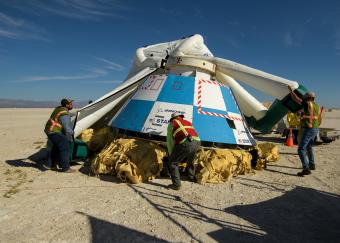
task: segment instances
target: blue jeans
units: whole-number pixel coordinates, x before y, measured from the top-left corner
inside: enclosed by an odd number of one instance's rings
[[[305,170],[309,169],[309,165],[315,163],[314,158],[313,149],[314,141],[318,133],[319,129],[317,128],[303,128],[302,131],[302,135],[301,140],[298,147],[298,153],[304,170]],[[308,156],[308,161],[307,159]]]
[[[54,160],[54,158],[58,158],[61,166],[62,170],[66,170],[70,168],[69,159],[69,142],[66,135],[65,135],[61,133],[52,133],[54,134],[49,134],[47,135],[50,141],[52,142],[53,146],[51,153],[52,160]]]
[[[176,144],[169,158],[168,164],[166,165],[169,171],[172,181],[173,185],[177,186],[181,186],[180,174],[178,166],[179,162],[183,162],[186,161],[187,163],[187,168],[188,174],[190,179],[194,179],[195,177],[194,167],[193,162],[195,155],[200,146],[200,142],[195,140],[191,141],[192,142],[186,141],[181,144]]]

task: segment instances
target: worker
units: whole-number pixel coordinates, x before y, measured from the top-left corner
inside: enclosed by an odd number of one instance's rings
[[[184,115],[178,112],[176,112],[171,115],[167,130],[167,145],[169,156],[168,164],[167,165],[172,181],[172,183],[169,187],[175,190],[179,190],[181,186],[180,174],[179,171],[178,164],[185,161],[187,162],[187,169],[190,180],[195,180],[195,177],[193,161],[196,153],[200,145],[200,139],[197,133],[194,128],[190,122],[184,119]]]
[[[73,100],[67,98],[61,99],[61,106],[56,107],[52,113],[46,124],[45,128],[45,132],[48,138],[52,143],[53,145],[51,153],[52,161],[57,157],[58,157],[60,164],[61,169],[59,170],[62,172],[71,173],[76,171],[70,168],[70,143],[73,142],[73,131],[71,121],[71,117],[69,111],[73,109]]]
[[[293,88],[290,86],[288,86],[290,91],[291,96],[294,101],[303,107],[303,113],[301,119],[301,140],[298,146],[298,153],[303,167],[302,171],[297,173],[298,176],[302,176],[311,174],[311,170],[315,170],[315,163],[313,149],[314,141],[319,131],[319,126],[321,122],[322,109],[320,107],[315,101],[315,92],[307,92],[302,99],[295,94]]]

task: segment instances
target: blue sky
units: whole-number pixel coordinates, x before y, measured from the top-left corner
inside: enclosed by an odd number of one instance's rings
[[[340,107],[340,1],[250,1],[146,1],[67,0],[32,0],[28,1],[0,0],[0,98],[43,100],[59,100],[63,97],[71,97],[77,100],[93,100],[107,93],[124,80],[131,66],[137,48],[145,45],[169,41],[197,33],[203,36],[208,47],[214,55],[296,81],[317,93],[317,100],[322,104],[329,107]],[[267,100],[271,98],[250,90],[259,100]]]

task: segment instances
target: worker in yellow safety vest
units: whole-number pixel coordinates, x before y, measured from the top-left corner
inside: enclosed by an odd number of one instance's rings
[[[61,100],[61,106],[56,107],[53,111],[45,126],[45,132],[48,138],[53,145],[51,153],[52,161],[54,161],[57,157],[59,161],[59,166],[61,167],[60,171],[69,173],[76,172],[70,168],[70,163],[69,158],[70,148],[69,143],[73,141],[73,130],[71,121],[71,117],[69,111],[73,109],[73,100],[65,98]]]
[[[178,165],[182,162],[187,162],[187,171],[190,179],[195,180],[194,166],[193,163],[194,158],[197,151],[200,146],[200,139],[197,133],[194,128],[190,122],[184,119],[184,115],[180,112],[176,112],[171,115],[167,130],[167,146],[169,155],[169,159],[166,165],[169,171],[172,181],[172,185],[169,187],[175,190],[180,190],[181,184],[180,175]]]
[[[319,126],[321,123],[323,109],[315,101],[315,92],[307,92],[302,99],[295,94],[293,88],[288,85],[292,99],[303,107],[303,111],[301,119],[301,139],[298,146],[298,153],[303,166],[303,170],[296,175],[301,176],[312,174],[310,170],[315,170],[315,163],[313,149],[314,141],[319,131]]]

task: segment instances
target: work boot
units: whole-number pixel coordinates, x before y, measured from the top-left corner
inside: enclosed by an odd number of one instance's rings
[[[309,169],[303,169],[302,171],[297,173],[297,175],[303,177],[304,175],[308,175],[312,173],[311,172]]]
[[[315,164],[310,164],[309,167],[310,170],[315,170],[316,169]]]
[[[171,184],[167,187],[174,190],[180,190],[181,186],[179,185],[178,185]]]
[[[58,167],[55,165],[56,166],[53,166],[49,169],[53,171],[58,171]]]
[[[39,165],[38,163],[38,168],[42,171],[47,171],[49,170],[58,171],[58,169],[57,165],[53,165],[51,166],[47,165],[44,163],[40,163]]]
[[[47,165],[43,163],[38,163],[37,166],[40,170],[45,172],[46,171],[50,170],[52,168]]]
[[[75,173],[76,171],[76,170],[69,168],[67,169],[63,169],[59,172],[68,173]]]
[[[197,182],[197,180],[194,176],[190,176],[189,174],[188,179],[190,182]]]

